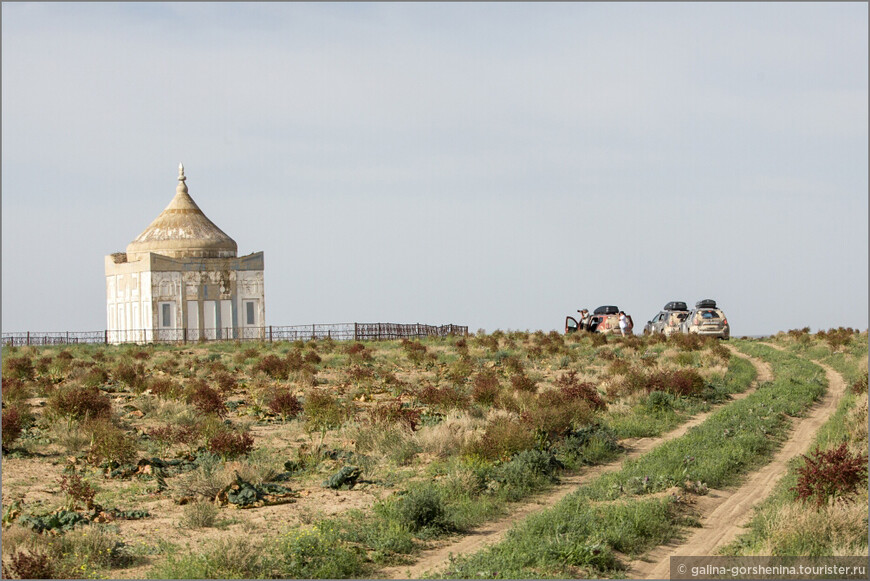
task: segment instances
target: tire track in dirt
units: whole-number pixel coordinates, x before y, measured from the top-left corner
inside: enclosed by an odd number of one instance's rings
[[[629,450],[624,456],[608,463],[590,467],[582,473],[560,477],[560,483],[545,493],[534,497],[520,504],[507,516],[479,526],[457,539],[449,540],[422,552],[414,564],[384,568],[377,573],[377,579],[418,579],[425,573],[439,569],[448,564],[451,556],[472,553],[499,542],[513,525],[531,515],[553,506],[581,485],[603,474],[619,470],[625,462],[640,457],[659,445],[682,436],[691,428],[702,423],[716,410],[734,401],[742,399],[753,393],[759,384],[773,380],[771,368],[766,362],[749,357],[728,344],[733,355],[749,360],[756,368],[757,376],[749,388],[738,394],[732,394],[731,399],[695,416],[690,420],[661,436],[625,439],[619,442]]]
[[[812,444],[814,435],[836,410],[839,401],[846,389],[846,384],[842,376],[830,367],[817,361],[811,361],[824,370],[828,381],[828,388],[822,398],[812,406],[806,416],[796,419],[788,439],[767,465],[749,475],[742,485],[735,490],[711,490],[707,496],[699,498],[697,507],[702,514],[700,527],[684,541],[663,545],[646,554],[643,559],[630,562],[627,578],[670,579],[670,556],[712,556],[715,550],[735,539],[752,516],[752,509],[769,495],[787,470],[789,461],[796,456],[807,452]],[[781,350],[780,346],[764,343],[769,346]]]

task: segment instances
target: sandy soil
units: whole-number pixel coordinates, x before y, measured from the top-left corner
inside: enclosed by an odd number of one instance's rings
[[[835,371],[822,363],[814,362],[825,370],[828,382],[828,390],[805,417],[796,420],[789,438],[770,463],[749,476],[742,486],[735,490],[712,490],[708,496],[699,498],[697,509],[702,513],[701,528],[692,533],[685,541],[662,546],[645,555],[644,559],[632,562],[627,573],[628,578],[666,579],[670,577],[670,556],[700,556],[713,555],[716,549],[732,541],[742,530],[751,517],[753,508],[770,494],[782,475],[786,473],[789,460],[798,455],[807,453],[815,433],[835,411],[838,403],[846,388],[845,380]]]
[[[477,552],[486,546],[496,544],[514,524],[537,512],[553,506],[581,485],[603,474],[621,469],[624,462],[637,458],[663,443],[682,436],[691,428],[704,422],[711,413],[723,405],[698,415],[682,425],[659,437],[622,440],[621,444],[630,451],[618,460],[588,469],[579,474],[562,477],[559,485],[546,493],[516,506],[507,517],[483,525],[462,536],[439,542],[432,548],[423,552],[415,564],[382,569],[377,573],[377,578],[404,579],[418,579],[426,572],[436,570],[448,564],[451,555],[460,555]],[[748,389],[733,396],[731,401],[742,399],[754,391],[758,383],[772,380],[773,376],[769,364],[749,357],[728,346],[734,355],[750,360],[758,371],[756,382]]]

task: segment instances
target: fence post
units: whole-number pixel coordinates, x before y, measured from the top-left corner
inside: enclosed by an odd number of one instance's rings
[[[30,333],[28,330],[27,335],[27,344],[29,347],[30,343]]]
[[[273,329],[271,325],[269,327],[269,339],[270,343],[273,342]]]
[[[355,322],[354,325],[354,331],[353,340],[356,341],[357,341],[358,333],[358,323]]]
[[[316,335],[315,324],[312,324],[312,337],[311,335],[312,340],[316,340]]]

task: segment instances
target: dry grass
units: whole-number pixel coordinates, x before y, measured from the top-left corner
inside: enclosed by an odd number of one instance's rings
[[[786,504],[777,511],[766,513],[767,519],[763,524],[766,535],[764,543],[753,548],[752,555],[791,555],[798,548],[802,549],[801,555],[817,545],[819,539],[825,539],[826,551],[832,551],[833,555],[854,555],[867,554],[868,521],[867,514],[868,498],[867,491],[863,490],[852,502],[847,503],[840,501],[817,510],[810,509],[799,503]]]
[[[454,410],[449,412],[443,421],[433,426],[424,426],[415,435],[417,441],[423,451],[434,454],[440,457],[448,457],[480,440],[490,417],[508,417],[512,414],[499,410],[491,410],[488,417],[474,417],[467,411]]]

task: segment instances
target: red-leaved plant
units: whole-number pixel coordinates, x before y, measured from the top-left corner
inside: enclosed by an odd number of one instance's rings
[[[812,502],[818,507],[824,506],[831,500],[842,499],[848,502],[850,497],[866,485],[868,472],[868,455],[859,453],[852,455],[844,441],[839,447],[823,451],[816,449],[808,456],[804,455],[804,465],[798,468],[798,484],[790,489],[796,493],[797,499],[805,503]]]

